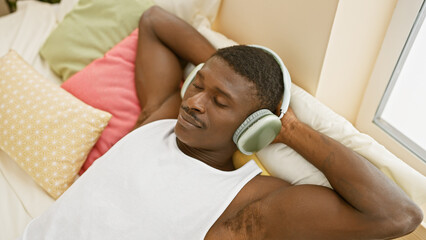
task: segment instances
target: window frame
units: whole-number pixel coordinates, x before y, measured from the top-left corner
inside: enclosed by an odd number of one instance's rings
[[[400,76],[401,71],[404,66],[418,34],[423,24],[425,24],[424,28],[426,29],[426,23],[424,21],[426,14],[426,4],[424,1],[417,17],[414,24],[411,29],[410,33],[397,62],[391,77],[380,102],[375,115],[373,122],[385,131],[390,135],[397,141],[413,152],[417,156],[425,162],[426,162],[426,151],[416,143],[409,138],[403,133],[389,123],[384,119],[381,118],[382,113],[383,113],[394,87]]]
[[[391,82],[394,71],[408,38],[422,6],[425,0],[399,0],[396,6],[378,56],[362,101],[355,126],[361,131],[370,135],[383,145],[394,154],[421,173],[426,176],[426,164],[421,158],[416,155],[388,133],[375,123],[375,117],[380,105],[382,98],[385,94],[386,89]]]

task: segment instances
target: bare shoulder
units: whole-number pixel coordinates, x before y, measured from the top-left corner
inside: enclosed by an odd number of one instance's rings
[[[291,184],[279,178],[271,176],[266,176],[258,175],[255,177],[245,185],[245,187],[240,191],[242,192],[251,191],[255,191],[259,193],[259,194],[268,193],[279,188],[292,186]]]
[[[284,189],[293,185],[279,178],[274,177],[270,176],[266,176],[258,175],[246,184],[237,195],[228,208],[231,212],[238,211],[242,208],[263,198],[275,191],[279,189]]]

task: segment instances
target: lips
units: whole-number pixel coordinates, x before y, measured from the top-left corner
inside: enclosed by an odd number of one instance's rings
[[[187,111],[182,110],[179,115],[178,118],[183,124],[187,125],[189,124],[193,126],[198,128],[202,128],[203,126],[203,124],[202,124],[195,119],[187,113],[185,112]]]

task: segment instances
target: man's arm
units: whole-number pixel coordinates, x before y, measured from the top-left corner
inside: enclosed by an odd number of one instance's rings
[[[282,120],[282,131],[276,140],[290,146],[324,173],[333,187],[334,191],[324,187],[309,185],[301,185],[281,188],[247,207],[235,217],[234,221],[241,221],[243,228],[239,228],[240,233],[234,232],[237,236],[244,235],[247,240],[249,235],[258,234],[264,239],[380,239],[393,238],[404,235],[414,230],[420,223],[422,219],[422,212],[405,194],[404,192],[364,158],[332,139],[314,130],[298,120],[290,109]],[[253,213],[257,213],[257,218],[253,218]],[[252,222],[251,227],[247,228],[247,224]]]
[[[139,26],[138,45],[135,67],[135,80],[137,93],[142,111],[137,123],[135,127],[160,119],[173,118],[177,116],[181,100],[179,93],[179,87],[183,76],[182,69],[183,62],[190,62],[196,64],[206,61],[215,51],[214,47],[201,35],[191,26],[182,20],[160,8],[161,7],[154,6],[144,12],[140,20]]]

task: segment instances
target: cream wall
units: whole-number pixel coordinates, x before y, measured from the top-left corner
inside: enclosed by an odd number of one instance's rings
[[[397,0],[296,0],[222,0],[222,4],[213,28],[223,33],[230,38],[242,44],[262,44],[273,49],[281,56],[288,68],[294,82],[316,97],[335,111],[353,123],[355,122],[362,98]]]
[[[338,5],[330,38],[315,95],[322,102],[327,105],[353,123],[355,123],[362,99],[385,35],[388,26],[394,10],[397,0],[340,0]]]
[[[223,33],[230,38],[242,44],[259,44],[264,45],[276,51],[281,57],[285,63],[291,75],[294,82],[312,94],[315,94],[320,76],[330,34],[332,27],[337,6],[339,0],[261,0],[222,0],[222,4],[217,19],[212,28]]]

